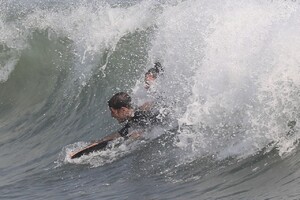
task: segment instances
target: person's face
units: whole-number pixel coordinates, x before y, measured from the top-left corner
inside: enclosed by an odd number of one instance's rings
[[[155,79],[156,78],[152,75],[154,74],[149,73],[151,74],[147,74],[145,77],[145,88],[147,89],[154,83]]]
[[[110,107],[111,115],[114,118],[120,123],[124,122],[125,121],[130,118],[131,114],[131,109],[127,108],[128,107],[123,107],[119,109],[115,109]]]

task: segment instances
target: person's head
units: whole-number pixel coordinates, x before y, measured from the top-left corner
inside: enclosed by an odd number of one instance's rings
[[[108,102],[108,105],[111,112],[111,116],[116,119],[119,123],[121,123],[129,119],[133,116],[133,111],[134,113],[131,103],[131,98],[127,93],[123,92],[120,92],[112,96],[111,98]]]
[[[144,80],[145,84],[145,88],[148,89],[149,89],[149,87],[153,84],[155,80],[158,76],[161,71],[163,71],[161,64],[158,62],[156,62],[153,68],[150,68],[145,74],[145,78]]]

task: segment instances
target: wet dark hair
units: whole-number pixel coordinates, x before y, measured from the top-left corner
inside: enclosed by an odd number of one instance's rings
[[[155,62],[154,65],[154,67],[149,69],[145,74],[145,78],[146,76],[151,74],[154,78],[158,78],[157,77],[159,74],[160,73],[164,71],[162,66],[160,62]]]
[[[108,105],[110,108],[119,109],[123,107],[131,108],[132,107],[131,102],[131,98],[127,93],[123,92],[119,92],[112,96],[110,100],[108,101]]]

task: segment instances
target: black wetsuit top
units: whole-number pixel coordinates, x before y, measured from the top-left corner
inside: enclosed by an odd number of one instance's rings
[[[159,113],[153,113],[149,111],[137,111],[133,114],[135,115],[125,124],[123,128],[118,131],[118,132],[122,137],[126,138],[129,133],[129,128],[146,128],[151,126],[152,125],[159,124],[161,121],[158,116],[159,116]]]

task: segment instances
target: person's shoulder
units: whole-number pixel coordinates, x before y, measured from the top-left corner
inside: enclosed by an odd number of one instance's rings
[[[134,113],[134,115],[133,119],[137,119],[142,118],[149,116],[150,112],[146,110],[144,110],[138,109],[140,110],[136,110]]]
[[[159,111],[158,111],[151,109],[149,110],[139,110],[135,112],[133,119],[133,121],[137,122],[140,121],[151,121],[149,122],[155,121],[158,115],[159,115]]]

